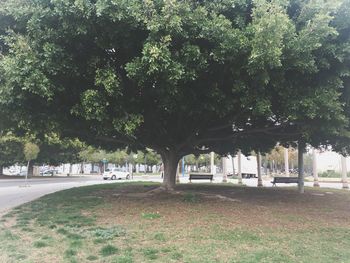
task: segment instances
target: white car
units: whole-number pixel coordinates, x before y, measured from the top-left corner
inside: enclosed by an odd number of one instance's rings
[[[121,171],[121,170],[117,168],[113,168],[111,169],[106,169],[104,173],[103,174],[103,179],[105,180],[109,179],[113,180],[120,179],[130,179],[130,174],[127,172]]]

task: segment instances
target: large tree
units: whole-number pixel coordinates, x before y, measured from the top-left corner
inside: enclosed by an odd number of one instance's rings
[[[349,0],[324,1],[320,0],[220,0],[146,0],[95,0],[3,0],[0,9],[0,18],[4,42],[3,54],[0,61],[0,110],[6,126],[18,130],[55,131],[64,136],[77,137],[89,143],[108,149],[115,149],[128,145],[132,150],[152,148],[161,155],[165,166],[164,187],[174,187],[177,163],[182,156],[192,153],[196,155],[213,151],[224,154],[240,148],[244,151],[256,150],[262,152],[274,146],[277,141],[288,142],[296,140],[309,141],[316,145],[327,143],[339,144],[339,134],[347,139],[348,119],[349,35],[350,21]]]

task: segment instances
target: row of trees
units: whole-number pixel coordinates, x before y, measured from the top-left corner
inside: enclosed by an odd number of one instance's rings
[[[28,170],[29,176],[33,175],[33,166],[46,164],[55,166],[64,163],[82,163],[82,168],[84,163],[91,163],[94,171],[94,165],[98,165],[100,171],[103,171],[103,161],[121,166],[125,166],[141,164],[147,166],[161,165],[162,161],[160,155],[150,149],[146,149],[146,151],[129,152],[128,150],[120,150],[113,152],[108,152],[104,150],[100,150],[90,146],[87,146],[77,140],[73,141],[69,140],[61,140],[55,135],[48,136],[43,140],[37,140],[27,137],[18,137],[8,134],[0,137],[0,175],[3,175],[3,168],[16,164],[25,165],[29,160]],[[189,155],[185,157],[185,161],[186,165],[192,165],[197,167],[210,165],[210,156],[206,154],[201,156]],[[220,156],[216,155],[215,163],[220,166]]]
[[[79,159],[79,153],[84,145],[77,140],[59,139],[56,134],[46,135],[43,139],[38,139],[31,136],[18,137],[8,133],[0,136],[0,174],[3,174],[3,167],[8,167],[15,164],[28,165],[28,173],[31,177],[33,173],[33,166],[45,164],[56,165],[67,162],[77,162]]]
[[[182,157],[191,154],[204,154],[212,151],[222,154],[234,154],[240,149],[245,153],[270,151],[278,142],[285,146],[298,146],[301,153],[307,142],[315,147],[328,145],[345,154],[349,150],[350,74],[350,0],[325,1],[321,0],[225,0],[165,1],[113,0],[95,1],[3,0],[0,9],[0,130],[10,130],[16,133],[27,131],[37,134],[55,132],[63,138],[77,138],[95,147],[114,151],[127,146],[134,152],[151,148],[160,154],[165,165],[164,188],[174,188],[177,163]]]

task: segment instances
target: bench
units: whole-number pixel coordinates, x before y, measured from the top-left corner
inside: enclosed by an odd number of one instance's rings
[[[271,183],[274,185],[272,186],[276,186],[276,183],[298,183],[298,177],[274,177],[273,181]]]
[[[194,174],[189,174],[189,180],[191,183],[191,180],[210,180],[212,183],[213,178],[213,174],[203,174],[198,173]]]

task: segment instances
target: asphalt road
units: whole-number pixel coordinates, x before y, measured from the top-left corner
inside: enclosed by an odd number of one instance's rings
[[[46,178],[41,178],[29,179],[26,186],[24,179],[0,179],[0,215],[4,214],[10,209],[24,203],[31,201],[40,197],[47,194],[66,189],[87,185],[106,183],[110,183],[115,181],[106,181],[102,180],[101,176],[86,176],[82,177],[78,177]]]
[[[91,176],[71,177],[40,178],[30,179],[28,181],[28,186],[25,186],[25,183],[24,179],[0,179],[0,215],[6,213],[9,209],[38,198],[47,194],[62,190],[86,185],[101,184],[119,182],[124,182],[124,180],[116,181],[104,181],[100,175],[95,175]],[[131,181],[146,181],[161,182],[162,180],[160,176],[152,175],[147,176],[135,176]],[[342,189],[342,184],[340,183],[320,183],[320,186],[326,188],[331,188]],[[243,179],[243,184],[250,187],[256,187],[257,183],[257,179]],[[215,176],[214,183],[222,183],[222,176]],[[270,180],[264,180],[263,183],[265,187],[272,187]],[[180,183],[188,183],[188,177],[180,177]],[[228,181],[231,183],[237,184],[237,179],[229,179]],[[288,184],[279,184],[277,187],[292,186]],[[312,186],[313,182],[305,182],[305,186]],[[193,183],[200,183],[204,181],[196,181]]]

